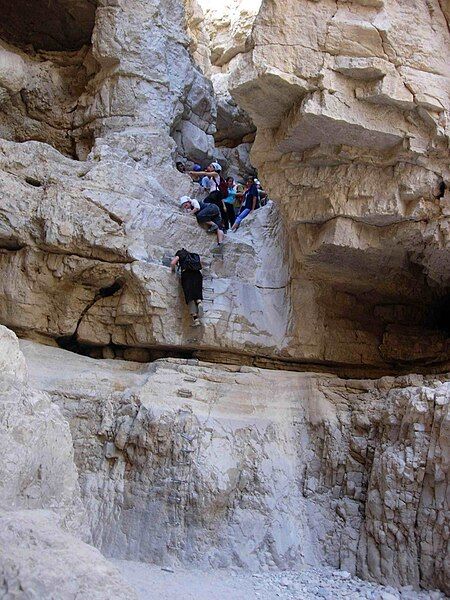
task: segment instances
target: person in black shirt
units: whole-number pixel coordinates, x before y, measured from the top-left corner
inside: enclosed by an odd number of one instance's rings
[[[177,266],[181,273],[181,283],[186,303],[188,307],[192,320],[192,326],[196,327],[200,326],[200,319],[203,315],[203,278],[200,265],[200,269],[192,269],[192,263],[190,259],[191,253],[183,248],[177,251],[170,264],[174,273]]]

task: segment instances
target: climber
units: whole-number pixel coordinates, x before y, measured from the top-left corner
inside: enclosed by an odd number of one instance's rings
[[[236,219],[231,231],[235,232],[239,227],[241,223],[248,215],[253,213],[259,206],[259,199],[258,190],[253,177],[247,177],[246,188],[244,195],[244,199],[242,207],[240,213]]]
[[[186,169],[184,163],[181,161],[177,161],[176,163],[176,167],[179,172],[181,173],[185,173]]]
[[[259,207],[264,206],[266,205],[269,199],[268,198],[267,192],[263,189],[261,184],[259,180],[255,178],[254,182],[256,185],[258,190],[258,194],[259,202],[258,201]]]
[[[212,165],[208,165],[205,170],[200,169],[196,168],[200,165],[195,165],[193,171],[186,171],[192,177],[194,181],[198,181],[199,177],[201,177],[200,182],[201,187],[202,187],[209,191],[211,187],[212,183],[212,177],[219,177],[219,173],[213,170]]]
[[[187,171],[187,172],[192,178],[194,182],[200,183],[199,178],[200,180],[200,176],[199,173],[203,172],[202,171],[202,169],[200,165],[198,164],[194,164],[192,171]]]
[[[224,235],[219,226],[221,222],[220,212],[217,206],[193,199],[188,196],[184,196],[179,199],[179,204],[182,210],[195,215],[198,223],[201,226],[209,226],[208,233],[216,232],[218,245],[222,244]]]
[[[207,168],[207,172],[210,173],[210,181],[209,194],[204,200],[205,203],[210,203],[216,205],[220,211],[222,220],[221,229],[225,232],[227,232],[229,228],[229,221],[226,206],[224,200],[228,195],[228,188],[226,183],[221,174],[222,168],[220,164],[216,162],[212,162]]]
[[[203,315],[203,296],[202,292],[203,282],[201,261],[199,255],[188,251],[183,248],[176,252],[175,256],[170,263],[172,272],[175,272],[177,266],[181,274],[181,283],[186,303],[188,307],[192,320],[192,326],[196,327],[200,326],[200,319]]]
[[[228,177],[226,181],[228,190],[228,194],[224,200],[228,219],[229,224],[232,228],[236,219],[234,204],[236,199],[237,189],[233,177]]]

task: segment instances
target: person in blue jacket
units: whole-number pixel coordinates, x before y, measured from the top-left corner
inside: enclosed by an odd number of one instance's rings
[[[246,184],[246,189],[244,194],[244,198],[240,213],[236,219],[231,231],[236,231],[239,227],[241,223],[246,217],[254,212],[259,206],[259,196],[258,189],[253,177],[248,177]]]

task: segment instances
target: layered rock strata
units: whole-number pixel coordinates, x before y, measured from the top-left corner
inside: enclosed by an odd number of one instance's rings
[[[296,289],[291,297],[297,310],[307,311],[307,320],[316,324],[312,353],[341,360],[359,356],[365,362],[409,363],[438,361],[448,356],[449,224],[449,198],[442,183],[448,181],[449,39],[447,22],[440,3],[420,1],[341,2],[305,0],[290,7],[281,2],[264,2],[253,24],[250,51],[236,55],[226,67],[233,97],[251,116],[258,129],[251,157],[266,187],[279,204],[287,229],[292,261],[290,273]],[[296,325],[299,338],[310,337],[303,324]]]
[[[29,342],[20,344],[28,362],[32,385],[50,395],[70,423],[82,495],[96,545],[109,556],[169,564],[192,563],[205,567],[290,568],[323,562],[386,584],[447,588],[446,545],[448,541],[448,412],[450,385],[446,378],[412,376],[377,380],[342,380],[335,376],[267,371],[253,368],[209,364],[191,360],[167,359],[145,366],[130,362],[98,361]]]
[[[1,519],[1,574],[11,596],[23,589],[47,598],[60,575],[64,598],[77,590],[95,597],[132,597],[115,572],[87,542],[93,541],[106,555],[152,561],[252,568],[291,568],[324,562],[388,584],[448,588],[448,376],[411,375],[370,380],[273,370],[301,368],[303,363],[325,364],[341,374],[357,367],[360,373],[440,370],[448,359],[448,197],[441,183],[448,178],[447,75],[444,54],[449,36],[439,2],[301,0],[291,7],[272,1],[220,18],[217,32],[193,5],[185,12],[180,2],[117,1],[81,2],[77,28],[71,28],[72,2],[53,2],[39,36],[31,35],[19,13],[28,6],[27,19],[37,22],[40,8],[22,0],[3,13],[0,50],[0,321],[30,341],[21,342],[32,378],[27,380],[24,360],[13,334],[2,329]],[[199,193],[198,187],[173,167],[179,155],[202,161],[216,156],[248,170],[247,152],[258,127],[251,156],[276,204],[260,209],[219,252],[190,216],[178,212],[177,197]],[[201,330],[190,329],[177,278],[168,270],[168,258],[182,245],[200,253],[204,261],[206,315]],[[58,346],[95,357],[145,362],[98,361],[61,350]],[[243,365],[272,366],[271,372]]]
[[[408,114],[396,106],[387,109],[353,97],[354,106],[368,107],[366,115],[396,114],[409,128],[403,138],[435,142],[436,148],[422,153],[400,148],[374,149],[330,144],[317,146],[314,136],[302,133],[312,148],[299,155],[267,135],[282,137],[288,118],[278,127],[269,113],[275,111],[281,119],[294,86],[279,94],[260,120],[254,115],[259,131],[253,155],[281,207],[282,225],[276,209],[264,209],[222,256],[211,257],[208,236],[199,237],[196,222],[178,212],[174,199],[183,193],[197,193],[188,179],[172,167],[177,148],[171,136],[185,119],[200,130],[214,114],[214,99],[204,77],[194,69],[187,52],[181,9],[178,20],[162,28],[160,38],[149,36],[136,23],[157,8],[138,4],[115,9],[103,5],[97,9],[91,52],[100,69],[78,100],[71,142],[88,138],[95,144],[86,161],[71,161],[42,143],[2,141],[1,271],[15,276],[2,278],[2,322],[23,334],[33,335],[100,354],[122,353],[128,348],[174,348],[236,353],[268,360],[320,362],[382,367],[445,362],[449,353],[445,319],[447,200],[430,197],[443,167],[443,141],[421,117],[428,108],[414,102]],[[193,336],[180,309],[178,285],[162,262],[182,244],[202,253],[209,269],[211,310],[201,335]],[[221,68],[230,69],[235,97],[251,112],[251,97],[261,106],[270,97],[272,74],[253,80],[254,68],[251,63],[266,46],[256,43],[264,30],[264,6],[256,20],[252,55],[239,53]],[[351,94],[360,80],[321,65],[322,80],[337,80],[330,97]],[[305,81],[315,81],[310,72],[325,52],[319,45],[303,64]],[[358,7],[359,18],[381,18],[375,8]],[[10,99],[24,83],[5,83]],[[312,88],[303,99],[305,103],[326,93]],[[176,78],[168,68],[169,57],[179,65]],[[266,91],[253,94],[253,82],[259,81]],[[332,19],[343,18],[350,7],[342,7]],[[358,111],[346,116],[350,128]],[[120,37],[125,29],[133,41]],[[167,58],[155,63],[158,52]],[[273,184],[266,176],[273,171]],[[284,176],[292,181],[286,188]]]

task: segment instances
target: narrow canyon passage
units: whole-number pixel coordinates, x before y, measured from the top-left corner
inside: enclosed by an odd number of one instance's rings
[[[438,600],[450,593],[449,544],[450,256],[448,12],[438,0],[299,0],[293,3],[226,0],[219,8],[206,0],[59,0],[0,2],[0,596],[9,599],[254,599]],[[238,181],[257,176],[270,200],[247,217],[220,247],[179,204],[183,195],[203,201],[207,192],[186,172],[213,163]],[[194,329],[171,259],[182,246],[201,255],[205,314]]]

